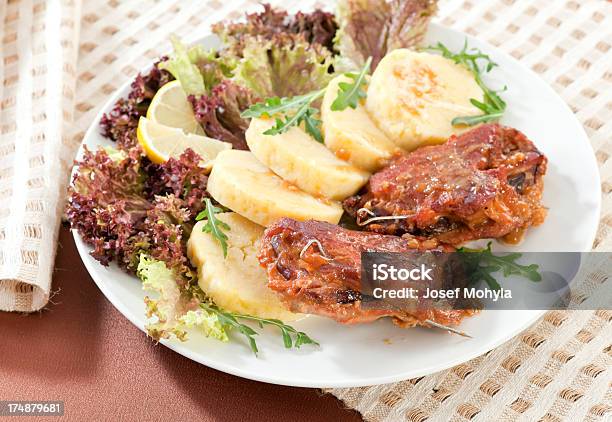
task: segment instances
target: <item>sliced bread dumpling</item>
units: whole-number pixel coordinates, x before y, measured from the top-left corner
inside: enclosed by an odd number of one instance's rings
[[[343,212],[341,205],[337,202],[316,198],[280,178],[260,162],[256,158],[250,151],[228,150],[222,152],[216,157],[214,166],[209,177],[207,189],[213,198],[224,206],[252,221],[263,226],[267,226],[281,217],[289,217],[297,220],[304,221],[311,219],[337,224]]]
[[[469,70],[451,60],[438,55],[404,49],[398,49],[389,53],[382,59],[371,78],[367,93],[366,106],[369,114],[381,130],[394,142],[402,148],[410,151],[424,144],[444,143],[450,135],[461,133],[471,128],[464,126],[454,126],[450,123],[455,117],[480,115],[481,111],[469,102],[472,98],[482,101],[484,94]]]
[[[291,312],[284,307],[275,293],[267,287],[268,280],[266,272],[260,265],[257,257],[260,241],[264,228],[235,213],[229,212],[215,215],[219,220],[229,226],[230,230],[224,231],[227,236],[227,256],[225,256],[218,240],[210,234],[202,231],[206,221],[197,222],[187,243],[187,252],[192,264],[198,269],[198,283],[202,290],[213,300],[215,304],[228,311],[268,318],[273,318],[290,321],[302,316]]]
[[[344,75],[340,75],[332,80],[326,89],[321,108],[325,145],[340,158],[349,162],[360,169],[373,173],[385,165],[392,156],[400,150],[376,125],[370,117],[364,106],[360,101],[355,109],[349,107],[341,111],[331,111],[331,106],[338,96],[339,84],[343,82],[352,83],[352,79]]]
[[[253,118],[246,133],[246,140],[249,148],[257,159],[286,181],[315,196],[336,200],[342,200],[354,194],[367,182],[369,174],[357,168],[346,161],[340,159],[322,144],[315,140],[301,128],[294,126],[284,133],[276,135],[267,135],[263,133],[274,125],[274,119],[264,118]]]

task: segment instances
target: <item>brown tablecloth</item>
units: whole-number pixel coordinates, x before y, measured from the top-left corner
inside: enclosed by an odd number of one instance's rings
[[[344,409],[342,403],[330,395],[323,395],[316,390],[278,386],[241,379],[200,365],[160,345],[156,345],[119,313],[105,298],[94,284],[80,260],[69,231],[64,226],[61,230],[53,282],[54,295],[50,304],[41,312],[28,315],[0,312],[0,330],[3,339],[0,345],[0,400],[64,400],[66,420],[189,420],[210,421],[354,421],[361,420],[357,412]]]

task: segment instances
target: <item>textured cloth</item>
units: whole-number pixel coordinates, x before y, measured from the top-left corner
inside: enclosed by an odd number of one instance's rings
[[[0,310],[19,311],[33,311],[42,308],[49,298],[51,279],[61,208],[64,202],[66,181],[74,150],[65,146],[66,127],[72,120],[75,78],[75,70],[80,11],[80,3],[76,0],[24,0],[14,1],[0,0],[0,116]]]
[[[45,146],[42,162],[69,167],[60,147],[63,139],[69,155],[74,153],[85,131],[111,93],[169,48],[168,34],[174,33],[188,40],[202,37],[211,23],[224,18],[239,18],[244,12],[258,9],[256,0],[210,1],[183,0],[103,1],[83,0],[78,62],[66,62],[60,69],[64,74],[48,85],[51,91],[62,85],[63,99],[42,94],[25,96],[20,110],[25,110],[41,96],[47,98],[39,107],[52,114],[63,108],[62,118],[51,121],[48,114],[20,114],[8,93],[21,78],[7,73],[33,75],[34,61],[29,59],[46,50],[28,48],[36,37],[34,32],[31,39],[25,34],[17,47],[15,20],[33,19],[60,7],[62,33],[79,34],[78,21],[68,24],[82,6],[73,2],[50,1],[46,2],[21,1],[4,4],[0,0],[3,44],[0,73],[3,77],[1,146],[3,155],[13,157],[0,170],[1,192],[21,187],[39,187],[38,199],[53,194],[55,199],[33,221],[49,233],[35,244],[25,235],[28,231],[22,212],[7,226],[12,210],[0,208],[2,267],[0,278],[21,280],[32,285],[47,280],[43,295],[48,292],[49,268],[55,246],[54,235],[59,223],[60,198],[66,177],[34,179],[12,177],[13,168],[24,172],[42,141],[28,132],[40,124],[55,124],[42,139],[54,141]],[[611,312],[576,312],[550,312],[523,334],[485,355],[449,370],[418,379],[395,384],[365,388],[326,390],[361,412],[366,420],[532,420],[597,420],[612,415],[612,393],[609,388],[612,353],[609,341],[612,337]],[[572,1],[556,0],[491,0],[485,1],[441,0],[437,22],[477,36],[508,52],[541,75],[570,105],[587,130],[599,163],[604,194],[602,219],[594,249],[612,251],[612,144],[612,72],[611,68],[612,4],[603,0]],[[37,265],[6,265],[6,255],[15,254],[17,250],[36,251]],[[330,2],[298,1],[270,1],[293,11],[317,6],[334,7]],[[21,282],[19,299],[32,305],[36,291]],[[68,36],[65,41],[54,45],[69,59],[72,49]],[[6,117],[12,108],[12,115],[36,124],[18,126],[22,132],[14,131],[15,118]],[[26,190],[22,189],[9,203],[28,204]],[[77,69],[76,96],[69,95],[73,73],[69,69]],[[15,139],[31,140],[32,149],[24,152]],[[6,291],[0,291],[0,308],[6,309]],[[9,245],[7,227],[15,228]],[[73,126],[63,126],[73,112]],[[58,38],[44,37],[47,44]],[[35,309],[30,305],[21,309]]]

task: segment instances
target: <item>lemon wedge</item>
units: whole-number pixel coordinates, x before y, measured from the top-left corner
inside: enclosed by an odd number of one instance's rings
[[[190,148],[201,156],[203,162],[200,164],[204,167],[211,167],[214,159],[222,151],[233,148],[230,143],[224,142],[204,136],[191,133],[186,133],[181,129],[164,125],[141,116],[137,130],[137,137],[139,142],[149,159],[155,163],[162,163],[166,161],[171,157],[177,157],[181,154],[188,148]]]
[[[154,96],[147,111],[147,119],[160,124],[175,128],[181,129],[188,133],[192,133],[200,135],[205,135],[204,131],[196,119],[186,94],[183,90],[179,81],[175,80],[162,86]]]

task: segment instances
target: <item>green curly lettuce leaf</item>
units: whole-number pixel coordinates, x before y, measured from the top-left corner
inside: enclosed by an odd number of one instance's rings
[[[430,20],[437,10],[437,0],[339,0],[337,5],[336,20],[339,26],[335,39],[335,48],[341,53],[335,64],[336,70],[343,71],[356,70],[362,68],[368,57],[372,57],[372,70],[374,70],[379,62],[389,51],[399,48],[408,48],[416,46],[423,38]]]
[[[200,95],[206,93],[206,89],[203,77],[198,67],[193,63],[187,48],[177,37],[171,37],[171,41],[174,49],[174,53],[167,61],[160,63],[159,67],[170,72],[180,82],[183,89],[187,94]]]
[[[230,56],[221,56],[214,50],[206,50],[200,45],[196,45],[188,47],[177,38],[172,35],[171,40],[174,49],[173,53],[168,60],[159,64],[160,69],[168,70],[180,83],[183,89],[187,95],[202,95],[208,93],[224,79],[232,76],[232,71],[235,64],[235,59]]]
[[[331,78],[331,68],[332,60],[329,51],[315,44],[310,44],[298,38],[284,34],[279,34],[271,40],[266,40],[256,37],[252,37],[244,39],[243,57],[239,60],[234,73],[236,82],[249,88],[258,96],[262,98],[275,97],[290,97],[320,89],[325,86]]]
[[[137,270],[137,275],[142,280],[143,289],[157,293],[157,300],[147,296],[145,300],[147,311],[147,317],[153,319],[145,327],[149,335],[156,340],[173,336],[183,341],[187,339],[187,328],[196,328],[200,330],[207,336],[224,341],[228,341],[227,333],[216,315],[198,306],[202,298],[194,297],[193,292],[181,286],[181,280],[173,270],[167,267],[163,261],[156,260],[144,254],[140,258]]]
[[[111,160],[115,163],[119,163],[129,157],[128,156],[127,153],[123,150],[115,148],[111,146],[104,146],[101,148],[105,151],[109,158]]]
[[[195,327],[203,331],[204,334],[208,337],[214,338],[224,342],[230,341],[229,340],[226,330],[220,321],[217,315],[206,310],[200,307],[199,309],[189,311],[184,315],[179,318],[180,322],[189,328]]]

